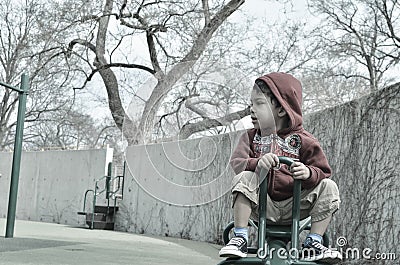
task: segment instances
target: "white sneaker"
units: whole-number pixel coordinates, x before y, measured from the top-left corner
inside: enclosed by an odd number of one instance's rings
[[[335,250],[330,249],[324,246],[319,242],[314,240],[313,239],[308,237],[305,241],[303,247],[301,254],[302,254],[301,260],[306,261],[318,261],[330,264],[334,264],[338,263],[342,261],[342,256],[340,252]]]
[[[247,243],[246,239],[240,236],[233,236],[235,237],[231,238],[227,245],[220,250],[219,252],[219,256],[222,257],[238,258],[247,256]]]

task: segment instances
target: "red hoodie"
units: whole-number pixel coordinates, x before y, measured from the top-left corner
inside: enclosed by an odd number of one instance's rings
[[[322,179],[327,178],[331,175],[331,169],[324,153],[317,139],[302,127],[302,114],[301,110],[302,98],[302,90],[301,83],[291,75],[283,73],[271,73],[258,78],[266,83],[279,102],[286,111],[290,119],[289,126],[277,132],[277,140],[280,144],[280,150],[275,149],[269,150],[279,155],[285,155],[297,158],[310,169],[310,178],[306,180],[302,181],[302,188],[307,189],[311,189],[318,185]],[[263,153],[258,148],[256,143],[260,140],[254,139],[257,133],[257,129],[249,129],[240,137],[239,142],[231,158],[231,165],[235,173],[238,174],[243,171],[255,171],[258,161]],[[280,201],[293,196],[293,177],[286,167],[281,167],[281,170],[270,170],[268,178],[268,193],[273,200]]]

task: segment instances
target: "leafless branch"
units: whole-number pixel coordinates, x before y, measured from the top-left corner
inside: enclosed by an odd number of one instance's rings
[[[393,4],[393,9],[390,11],[389,12],[388,7],[386,1],[382,1],[382,6],[380,5],[381,1],[375,1],[375,4],[378,9],[382,14],[384,17],[389,30],[389,33],[387,34],[389,37],[394,39],[396,46],[400,48],[400,36],[396,36],[398,35],[396,34],[393,26],[392,16],[393,10],[395,8],[395,4]]]
[[[210,12],[208,0],[202,0],[203,10],[204,14],[205,24],[208,24],[210,21],[210,16],[211,18]]]
[[[69,43],[67,51],[67,55],[70,56],[72,51],[74,47],[74,46],[78,44],[88,48],[93,52],[96,53],[96,46],[89,42],[89,41],[82,39],[76,39],[74,40],[73,40]]]
[[[138,69],[143,70],[148,72],[154,75],[156,72],[152,69],[148,67],[141,65],[136,64],[118,63],[112,63],[108,64],[105,64],[98,67],[92,70],[92,71],[87,77],[84,83],[81,87],[77,87],[73,89],[83,89],[90,80],[91,82],[91,80],[96,73],[102,70],[113,68],[119,68]]]
[[[207,118],[202,120],[202,121],[195,123],[188,123],[183,126],[181,130],[179,135],[180,139],[186,139],[191,135],[197,132],[206,131],[206,130],[220,126],[223,126],[229,124],[234,120],[238,120],[248,115],[250,115],[250,109],[248,106],[246,109],[232,113],[220,118],[216,119],[211,119]]]
[[[158,73],[159,77],[163,78],[164,74],[161,68],[158,60],[157,53],[153,37],[153,33],[151,31],[147,31],[146,34],[146,36],[150,58],[152,65],[156,73]]]

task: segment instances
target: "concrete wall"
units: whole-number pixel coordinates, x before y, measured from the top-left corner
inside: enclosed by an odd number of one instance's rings
[[[341,194],[342,202],[341,209],[336,216],[330,228],[334,239],[344,236],[347,240],[346,247],[356,247],[360,249],[370,248],[374,252],[397,253],[397,260],[364,260],[362,264],[397,264],[400,257],[400,248],[398,244],[400,237],[400,166],[399,162],[400,154],[400,84],[396,84],[369,96],[336,108],[329,109],[310,116],[306,119],[307,128],[322,141],[329,160],[332,166],[334,173],[333,179],[338,183]],[[360,264],[359,261],[350,259],[348,263]]]
[[[172,236],[207,241],[214,241],[220,238],[221,228],[231,217],[229,194],[232,172],[228,162],[232,151],[236,144],[237,134],[227,134],[214,137],[161,144],[135,146],[129,147],[126,152],[127,167],[125,181],[124,198],[120,205],[117,221],[117,228],[124,231]]]
[[[331,226],[331,236],[334,241],[341,236],[347,237],[349,247],[370,248],[374,251],[399,252],[397,241],[400,237],[400,187],[399,183],[400,131],[400,88],[398,84],[368,96],[341,106],[310,115],[305,118],[305,127],[319,139],[334,170],[333,179],[338,183],[343,203]],[[233,174],[228,164],[231,151],[236,144],[239,134],[227,134],[201,140],[194,140],[144,146],[132,146],[127,149],[126,158],[128,167],[123,200],[118,218],[118,229],[131,232],[173,236],[216,242],[220,242],[220,237],[223,227],[231,218],[229,190],[230,179]],[[388,261],[375,261],[370,264],[395,264]]]
[[[86,189],[94,187],[94,180],[106,175],[106,166],[108,162],[112,160],[112,149],[105,150],[65,151],[23,152],[22,156],[16,219],[59,223],[73,225],[84,225],[84,217],[77,215],[77,212],[82,210],[84,193]],[[5,218],[7,214],[12,160],[12,153],[0,153],[0,217]]]

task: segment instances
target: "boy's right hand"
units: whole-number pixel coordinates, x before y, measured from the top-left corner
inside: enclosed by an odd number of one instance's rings
[[[260,158],[258,162],[257,167],[259,167],[259,169],[263,168],[268,171],[269,171],[271,167],[275,167],[275,166],[279,165],[279,160],[278,156],[272,153],[267,153]]]

